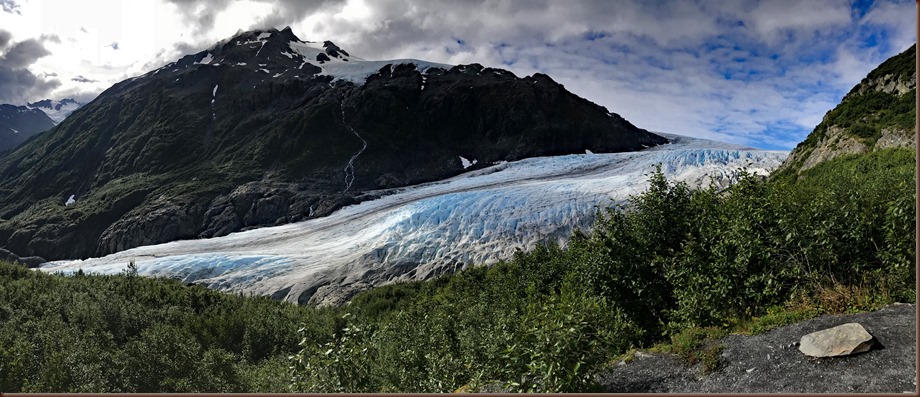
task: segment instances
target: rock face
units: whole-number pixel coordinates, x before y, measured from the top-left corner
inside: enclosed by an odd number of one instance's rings
[[[48,130],[56,124],[41,110],[33,109],[23,106],[17,106],[5,104],[0,104],[0,153],[7,152],[15,148],[33,136],[37,134]]]
[[[845,96],[839,105],[827,113],[822,121],[807,138],[794,149],[777,174],[798,173],[831,159],[846,155],[861,154],[888,148],[915,146],[915,125],[916,69],[915,58],[916,44],[902,53],[887,60],[874,70]]]
[[[364,61],[332,43],[301,42],[289,29],[242,32],[205,51],[184,57],[146,75],[119,82],[53,128],[0,160],[0,245],[20,255],[40,255],[51,260],[99,256],[138,246],[176,240],[218,236],[249,228],[293,222],[323,216],[343,206],[376,197],[363,192],[435,181],[500,162],[530,157],[593,152],[623,152],[666,143],[666,139],[636,127],[618,115],[573,94],[543,74],[520,78],[509,72],[475,65],[449,66],[414,60]],[[465,170],[460,157],[479,161]],[[316,62],[321,53],[328,61]],[[64,205],[72,195],[75,203]]]
[[[4,249],[0,248],[0,260],[16,263],[23,265],[29,268],[36,268],[40,265],[46,262],[43,258],[35,256],[27,257],[22,258]]]
[[[874,343],[873,337],[859,323],[848,323],[842,325],[804,335],[800,340],[799,349],[803,354],[814,357],[829,357],[842,356],[869,351]]]

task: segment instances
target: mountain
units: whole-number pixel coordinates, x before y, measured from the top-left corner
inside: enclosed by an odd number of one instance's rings
[[[253,227],[283,224],[327,215],[341,207],[374,197],[363,192],[432,182],[502,162],[538,156],[632,151],[668,142],[664,138],[632,125],[620,116],[571,93],[543,73],[521,78],[507,71],[474,65],[451,66],[415,60],[366,61],[329,42],[300,41],[289,29],[242,32],[202,52],[186,56],[150,73],[115,84],[55,127],[0,160],[0,245],[21,256],[39,255],[48,259],[85,258],[173,240],[213,237]]]
[[[55,125],[60,123],[75,110],[83,106],[83,104],[71,98],[66,98],[55,103],[51,99],[46,99],[32,103],[28,103],[28,107],[40,110],[46,114],[50,118],[54,121]]]
[[[822,121],[807,138],[795,148],[776,175],[782,175],[799,173],[825,161],[847,154],[860,154],[892,147],[911,147],[915,146],[916,90],[916,44],[903,52],[887,60],[871,72],[844,97],[839,105],[825,115]]]
[[[54,126],[54,122],[43,112],[23,106],[18,106],[6,104],[0,104],[0,153],[6,152],[15,148],[36,134],[46,131]]]
[[[724,187],[737,180],[740,167],[764,176],[784,161],[787,152],[763,151],[728,144],[674,135],[665,135],[672,143],[636,152],[539,157],[492,165],[441,181],[385,191],[367,192],[372,197],[380,198],[344,208],[326,217],[282,226],[262,228],[215,238],[174,242],[136,248],[100,258],[46,264],[41,270],[119,274],[133,260],[142,275],[171,277],[221,290],[266,295],[302,304],[340,305],[358,291],[395,281],[427,279],[470,266],[510,259],[518,249],[528,251],[541,242],[565,242],[575,229],[586,230],[593,222],[597,209],[617,203],[648,188],[648,176],[659,164],[668,179],[687,182],[691,187],[714,183]]]

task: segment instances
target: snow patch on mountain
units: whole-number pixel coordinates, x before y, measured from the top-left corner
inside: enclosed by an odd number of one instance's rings
[[[119,274],[133,260],[142,275],[172,277],[226,291],[271,295],[277,293],[290,301],[303,303],[320,285],[345,285],[363,281],[377,286],[399,280],[422,279],[476,264],[489,264],[511,257],[517,249],[530,250],[539,242],[554,241],[564,243],[573,230],[590,227],[597,208],[619,203],[648,187],[648,175],[659,163],[668,179],[685,181],[694,186],[715,183],[724,187],[737,179],[740,168],[766,175],[786,158],[787,152],[740,149],[735,145],[669,135],[674,143],[636,152],[532,158],[490,166],[441,181],[383,192],[381,198],[343,208],[328,216],[298,223],[239,232],[217,238],[183,241],[135,248],[100,258],[43,264],[41,271],[71,273],[81,269],[90,273]]]
[[[475,159],[471,161],[467,159],[462,156],[458,156],[461,162],[461,164],[464,169],[468,169],[470,167],[474,165],[479,161]]]
[[[71,98],[67,98],[56,102],[48,99],[26,104],[28,108],[41,110],[43,112],[57,125],[69,116],[74,111],[83,106],[84,105]]]
[[[325,64],[319,66],[324,70],[318,75],[326,75],[333,76],[334,80],[342,80],[349,81],[358,85],[363,85],[368,77],[379,72],[380,69],[388,65],[414,64],[419,72],[424,73],[431,68],[436,68],[449,69],[453,66],[444,64],[424,61],[413,59],[397,59],[395,60],[347,62]]]
[[[212,54],[209,51],[204,58],[199,61],[194,63],[195,64],[210,64],[213,60]]]
[[[382,67],[389,65],[393,66],[404,64],[414,64],[422,74],[429,68],[437,68],[450,69],[452,65],[430,62],[414,59],[402,59],[375,61],[369,61],[359,57],[339,54],[340,57],[334,56],[328,56],[326,49],[320,43],[296,41],[292,41],[288,43],[291,50],[303,56],[306,62],[315,60],[321,54],[326,55],[327,60],[322,63],[311,62],[322,69],[321,76],[326,75],[334,77],[333,81],[340,80],[349,81],[357,85],[363,85],[368,77],[379,72]]]

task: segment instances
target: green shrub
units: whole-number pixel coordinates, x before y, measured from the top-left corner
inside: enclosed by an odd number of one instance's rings
[[[667,342],[673,352],[709,371],[718,369],[719,338],[730,327],[749,326],[754,333],[820,313],[871,309],[896,300],[912,302],[915,294],[914,151],[889,149],[858,156],[847,156],[828,161],[791,178],[766,179],[742,173],[740,182],[725,190],[695,189],[666,180],[660,171],[650,175],[651,187],[621,207],[601,210],[593,229],[575,233],[565,249],[549,243],[489,267],[476,266],[435,280],[390,285],[359,294],[346,308],[313,310],[263,298],[247,298],[184,285],[176,281],[132,276],[49,275],[0,262],[0,390],[47,392],[448,392],[456,390],[591,391],[593,377],[608,361],[632,348]]]

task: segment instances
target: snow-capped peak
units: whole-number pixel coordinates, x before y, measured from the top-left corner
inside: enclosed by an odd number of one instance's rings
[[[32,103],[27,104],[27,108],[42,110],[55,124],[55,125],[61,122],[75,110],[83,106],[84,105],[71,98],[66,98],[56,102],[49,99],[46,99]]]
[[[287,76],[293,78],[313,76],[332,76],[334,81],[343,80],[362,86],[367,78],[379,72],[387,65],[395,66],[407,64],[415,65],[416,70],[424,74],[430,68],[450,69],[454,66],[414,59],[403,59],[371,61],[355,55],[331,41],[305,41],[298,38],[288,27],[280,31],[276,29],[245,31],[240,31],[232,37],[217,42],[210,48],[195,54],[191,54],[144,75],[151,76],[161,73],[180,74],[199,68],[226,67],[247,69],[254,73],[264,73],[271,77]]]
[[[297,62],[294,68],[303,69],[307,64],[318,67],[321,71],[316,75],[323,76],[332,76],[336,80],[349,81],[359,85],[363,84],[368,77],[376,73],[383,67],[387,65],[414,64],[421,73],[432,67],[450,69],[453,65],[442,64],[414,59],[403,59],[372,61],[356,56],[329,40],[319,42],[301,40],[291,32],[289,27],[280,31],[274,30],[246,32],[240,32],[232,38],[225,42],[218,43],[218,45],[250,46],[256,50],[254,57],[262,61],[263,59],[290,60]],[[275,40],[286,40],[283,44],[275,47],[270,51],[266,44]]]

